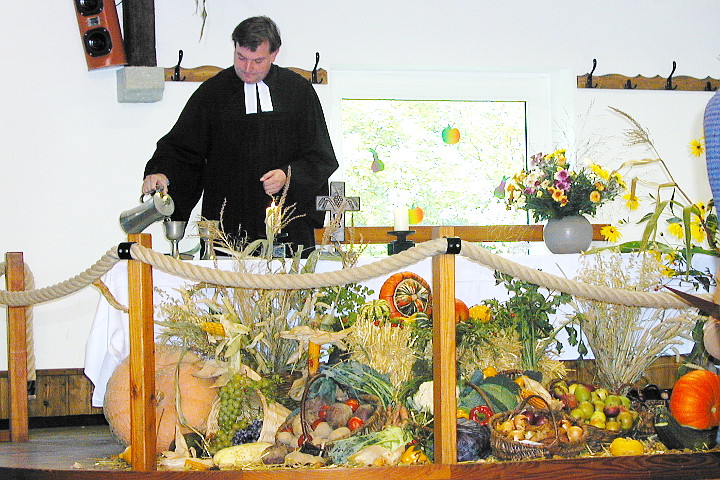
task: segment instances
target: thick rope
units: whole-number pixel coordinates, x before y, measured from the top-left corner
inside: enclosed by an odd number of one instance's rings
[[[113,247],[104,256],[88,269],[81,273],[67,280],[51,286],[35,290],[28,290],[20,292],[11,292],[4,290],[0,290],[0,304],[6,305],[11,307],[28,306],[64,297],[76,292],[89,285],[109,271],[120,260],[117,254],[117,247]]]
[[[148,264],[162,271],[200,283],[204,282],[232,287],[262,289],[309,289],[360,282],[386,275],[447,251],[447,239],[441,238],[421,243],[400,253],[367,265],[325,273],[293,274],[256,274],[232,272],[194,265],[157,252],[137,244],[132,244],[130,251],[132,258]],[[642,292],[591,285],[550,274],[516,263],[469,242],[463,242],[460,254],[491,269],[505,273],[525,281],[580,297],[603,302],[634,306],[657,308],[688,308],[688,304],[674,295],[666,292]],[[11,306],[26,306],[66,296],[92,283],[106,273],[119,261],[116,248],[112,248],[94,265],[84,272],[64,282],[38,290],[19,292],[0,291],[0,304]],[[711,294],[701,294],[700,297],[712,300]]]
[[[360,282],[385,275],[419,262],[424,259],[445,252],[447,248],[447,239],[435,239],[418,245],[408,250],[367,265],[330,272],[286,275],[282,274],[256,274],[232,272],[194,265],[173,258],[134,243],[131,248],[132,257],[165,272],[200,283],[203,282],[241,288],[290,290],[318,288]]]
[[[26,327],[26,351],[27,373],[27,380],[32,381],[36,380],[36,365],[34,351],[33,310],[31,306],[28,306],[25,311]],[[35,288],[34,277],[31,271],[26,263],[24,263],[24,283],[26,290],[32,290]],[[0,262],[0,277],[6,274],[6,269],[7,267],[5,262]]]

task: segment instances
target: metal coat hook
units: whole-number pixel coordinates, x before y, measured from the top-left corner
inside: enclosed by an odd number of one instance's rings
[[[320,56],[319,52],[316,52],[315,59],[315,64],[313,69],[311,73],[311,83],[316,84],[322,83],[323,82],[318,80],[318,68]]]
[[[180,78],[180,64],[183,58],[183,50],[179,50],[179,57],[177,65],[174,67],[174,71],[173,75],[171,79],[174,81],[183,81],[187,78],[185,77]]]
[[[593,66],[591,71],[588,75],[586,81],[586,88],[596,88],[597,84],[593,85],[592,81],[593,77],[593,74],[596,68],[597,64],[597,60],[593,58]]]
[[[713,87],[710,81],[707,81],[706,84],[704,91],[715,91],[719,88],[717,87]]]
[[[673,61],[673,67],[671,72],[669,76],[666,81],[666,84],[665,89],[668,90],[673,90],[677,89],[677,86],[673,86],[672,82],[672,78],[674,73],[676,69],[676,61]]]
[[[624,84],[624,88],[627,89],[636,89],[637,87],[637,85],[633,85],[631,79],[627,79],[626,83]]]

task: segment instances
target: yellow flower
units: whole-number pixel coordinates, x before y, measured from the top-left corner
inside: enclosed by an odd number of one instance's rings
[[[699,210],[700,214],[699,216],[701,220],[702,219],[705,218],[706,210],[705,204],[702,202],[697,202],[693,205]]]
[[[630,210],[636,210],[639,206],[639,200],[637,196],[633,194],[627,194],[622,196],[623,199],[627,200],[626,205]]]
[[[680,239],[684,238],[684,229],[681,223],[670,223],[668,227],[668,230],[670,234]]]
[[[675,270],[669,267],[664,267],[662,271],[662,275],[667,276],[665,277],[672,278],[675,274]]]
[[[701,156],[704,151],[704,145],[703,143],[704,137],[699,138],[701,139],[695,139],[691,140],[689,147],[690,151],[691,154],[697,157]]]
[[[601,197],[600,193],[597,191],[595,190],[591,192],[589,196],[591,202],[596,203],[600,202],[602,198]]]
[[[611,225],[608,225],[601,228],[600,232],[603,237],[607,240],[611,242],[615,242],[621,237],[621,233],[616,227]]]
[[[489,322],[492,318],[492,312],[490,308],[486,305],[475,305],[469,309],[469,315],[471,319],[477,320],[483,323]]]
[[[560,203],[563,199],[567,200],[567,196],[566,198],[565,193],[562,189],[559,189],[554,187],[550,187],[548,190],[550,191],[553,200]]]
[[[600,182],[596,182],[594,185],[595,189],[601,192],[605,190],[605,186],[601,183]]]
[[[705,237],[705,231],[698,222],[692,222],[690,228],[691,233],[692,237],[695,241],[699,243],[704,241]]]
[[[592,172],[600,177],[604,180],[608,180],[610,177],[610,172],[609,172],[598,165],[593,163],[593,164],[589,165]]]

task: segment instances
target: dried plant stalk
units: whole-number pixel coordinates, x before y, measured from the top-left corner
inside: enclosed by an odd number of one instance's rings
[[[611,304],[577,298],[573,302],[581,328],[594,355],[597,369],[598,383],[616,390],[639,381],[648,367],[663,353],[675,350],[685,340],[691,340],[690,335],[698,317],[685,310],[680,312]],[[655,291],[661,283],[663,266],[656,256],[647,252],[624,256],[615,251],[583,257],[583,265],[577,280],[590,284],[641,291]]]

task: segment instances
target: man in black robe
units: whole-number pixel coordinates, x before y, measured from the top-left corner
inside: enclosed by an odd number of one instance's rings
[[[234,66],[226,69],[201,84],[191,97],[170,132],[158,141],[155,153],[146,166],[142,192],[147,193],[160,189],[172,196],[175,204],[174,220],[187,220],[202,194],[202,216],[209,220],[222,220],[224,232],[249,241],[265,237],[265,209],[272,203],[271,195],[280,194],[291,173],[286,206],[296,204],[295,215],[304,215],[290,222],[282,232],[288,235],[284,240],[295,249],[299,246],[315,247],[313,228],[322,228],[325,213],[315,209],[315,196],[328,194],[328,178],[338,167],[320,103],[312,85],[300,75],[273,64],[281,43],[276,25],[268,17],[254,17],[241,22],[231,35],[235,46]]]

